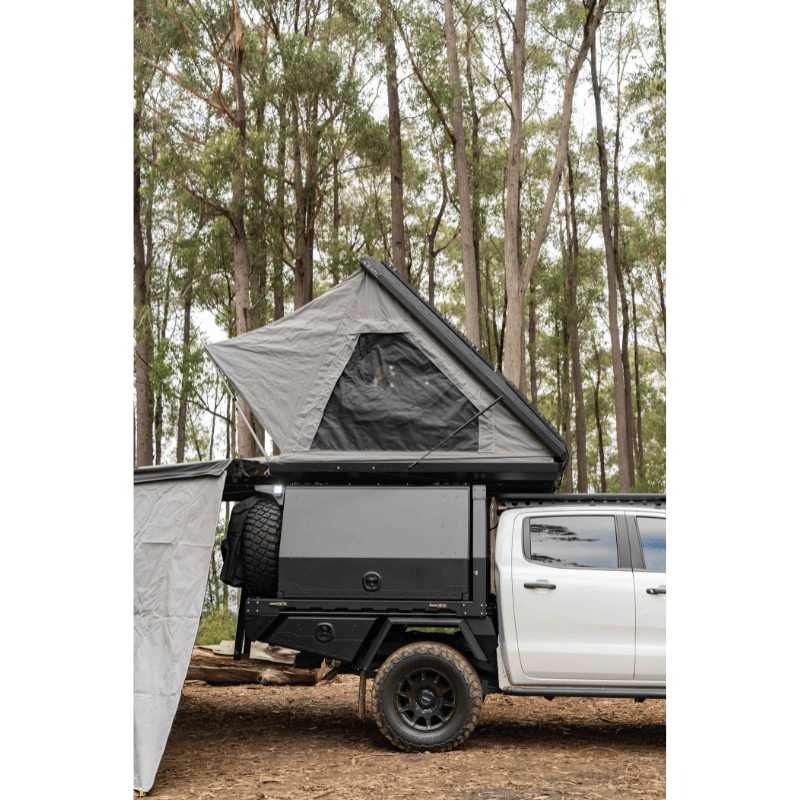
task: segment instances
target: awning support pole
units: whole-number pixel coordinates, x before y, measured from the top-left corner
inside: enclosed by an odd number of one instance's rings
[[[410,470],[425,458],[439,448],[473,421],[481,416],[489,410],[503,398],[496,398],[492,403],[472,417],[433,448],[408,467],[409,471]]]
[[[239,600],[236,632],[234,646],[234,654],[233,659],[237,661],[241,660],[243,651],[243,644],[245,637],[245,628],[246,606],[249,593],[247,587],[243,587],[241,593]],[[249,647],[246,647],[247,652],[246,655],[249,655]]]
[[[241,406],[235,393],[230,388],[224,376],[217,366],[213,359],[209,359],[217,372],[225,389],[231,397],[241,417],[244,421],[254,441],[263,454],[269,464],[270,459],[266,452],[264,447],[256,435],[254,430],[250,424],[246,414],[242,412]]]

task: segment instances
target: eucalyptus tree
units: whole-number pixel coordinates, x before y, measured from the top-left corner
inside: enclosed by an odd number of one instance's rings
[[[246,333],[250,328],[250,279],[245,222],[245,197],[247,150],[247,109],[244,90],[245,30],[238,0],[202,0],[164,3],[136,0],[135,10],[144,34],[136,44],[136,56],[166,78],[172,85],[168,107],[155,107],[152,112],[163,119],[162,156],[152,164],[183,189],[191,198],[230,223],[233,247],[237,334]],[[246,419],[240,418],[239,455],[246,458],[255,455],[255,446],[248,433]],[[242,406],[245,416],[250,412]]]
[[[506,263],[506,287],[508,294],[508,338],[504,374],[522,389],[525,383],[524,334],[524,299],[535,266],[547,233],[548,226],[566,157],[574,91],[578,76],[603,15],[608,0],[590,0],[586,7],[581,41],[571,67],[566,77],[556,157],[550,180],[545,202],[525,264],[517,263],[515,253],[512,261]]]

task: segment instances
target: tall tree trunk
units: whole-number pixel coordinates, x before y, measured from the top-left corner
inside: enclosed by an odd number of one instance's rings
[[[232,70],[236,103],[236,114],[238,134],[237,144],[238,158],[232,184],[232,196],[231,223],[233,231],[234,278],[237,336],[242,335],[250,330],[250,299],[249,295],[250,279],[244,213],[245,181],[245,167],[247,140],[246,133],[246,110],[243,87],[242,68],[245,55],[242,24],[237,0],[233,0],[233,11],[235,34],[233,50]],[[250,458],[256,454],[256,448],[243,417],[239,422],[239,458]],[[243,415],[251,416],[249,410],[240,399]]]
[[[295,217],[295,252],[293,264],[294,282],[294,310],[300,309],[304,303],[304,263],[306,222],[305,199],[301,162],[299,116],[296,108],[293,104],[292,111],[293,155],[294,167]]]
[[[525,363],[522,353],[524,341],[524,327],[515,323],[523,317],[524,289],[520,286],[521,248],[520,223],[522,118],[522,97],[524,81],[525,52],[525,30],[527,11],[526,0],[517,0],[515,17],[513,25],[513,69],[511,79],[511,112],[504,223],[504,263],[509,301],[509,312],[510,346],[506,359],[505,376],[523,390],[525,385]],[[525,284],[527,286],[532,280],[532,272]]]
[[[666,356],[665,352],[666,344],[666,319],[665,298],[663,282],[663,278],[657,256],[655,257],[655,271],[659,293],[660,308],[661,316],[661,321],[664,332],[664,347],[661,351],[665,368],[666,366]]]
[[[311,165],[307,169],[307,182],[304,193],[305,197],[304,202],[306,225],[303,256],[303,284],[302,305],[309,303],[313,298],[313,274],[314,268],[313,253],[315,234],[315,220],[313,219],[314,205],[312,198],[314,189],[311,180]]]
[[[638,466],[638,475],[641,479],[643,471],[643,453],[642,420],[639,361],[638,340],[638,329],[635,299],[635,288],[629,273],[629,283],[631,291],[633,332],[634,336],[634,368],[636,403],[637,431],[636,451]]]
[[[427,235],[428,259],[428,299],[430,304],[434,306],[435,284],[435,274],[434,267],[436,257],[439,251],[435,247],[435,241],[442,218],[446,208],[447,196],[447,188],[443,176],[442,191],[442,201],[438,212],[430,231]]]
[[[467,23],[467,38],[465,55],[467,83],[470,108],[471,126],[472,162],[471,182],[470,186],[474,257],[478,303],[479,325],[481,317],[486,318],[482,296],[480,262],[480,243],[482,236],[482,224],[480,212],[480,192],[481,188],[480,177],[481,145],[479,132],[480,118],[477,111],[472,70],[472,45],[474,37],[474,30]],[[486,338],[476,342],[483,350],[484,341],[488,341],[489,329],[486,325]]]
[[[528,305],[528,345],[530,365],[530,374],[531,402],[534,408],[538,408],[538,380],[536,362],[536,309],[534,299],[534,287],[532,280],[531,285],[531,296]]]
[[[598,441],[598,447],[600,467],[601,492],[605,494],[607,490],[606,485],[605,462],[602,427],[601,420],[599,402],[599,395],[601,379],[601,364],[599,351],[595,344],[595,350],[597,373],[597,379],[595,384],[593,384],[594,394],[594,402]]]
[[[159,390],[156,398],[154,427],[155,429],[155,463],[160,466],[162,455],[163,417],[163,391]],[[163,341],[166,337],[166,333],[169,313],[170,287],[172,260],[172,254],[168,262],[167,273],[165,283],[165,290],[159,342]]]
[[[626,420],[624,377],[617,314],[617,286],[615,256],[611,232],[611,223],[607,179],[608,167],[603,128],[600,90],[596,67],[596,48],[592,42],[590,60],[593,92],[595,101],[598,153],[600,169],[601,216],[606,256],[609,305],[609,317],[614,385],[617,448],[618,452],[619,486],[621,492],[630,492],[632,482],[629,470],[628,443]]]
[[[565,471],[566,491],[571,494],[574,490],[573,475],[572,416],[572,401],[570,389],[570,341],[569,326],[565,318],[562,328],[563,342],[563,350],[562,354],[564,375],[563,379],[564,411],[563,425],[565,436],[565,443],[570,454],[570,460]]]
[[[209,461],[213,460],[214,443],[215,427],[217,415],[216,416],[216,411],[218,407],[218,399],[215,392],[215,401],[214,409],[215,413],[212,414],[211,423],[210,437],[209,442],[209,450],[208,459]]]
[[[284,253],[285,221],[286,217],[285,196],[286,148],[287,124],[285,98],[282,98],[279,108],[279,134],[277,162],[276,206],[279,214],[278,227],[278,252],[273,265],[273,284],[274,320],[281,319],[284,315],[284,284],[283,277]]]
[[[566,80],[556,158],[544,206],[524,269],[515,271],[507,269],[510,261],[506,261],[506,280],[508,297],[508,346],[504,358],[506,366],[504,374],[521,388],[520,376],[524,376],[524,295],[529,283],[545,238],[566,156],[574,91],[579,72],[594,39],[596,30],[602,18],[607,0],[588,0],[582,42]]]
[[[655,0],[656,4],[658,23],[659,37],[662,59],[666,70],[666,54],[664,37],[662,19],[662,13],[659,0]]]
[[[334,154],[333,161],[333,215],[332,224],[334,244],[334,255],[331,272],[334,286],[338,284],[340,280],[339,269],[339,237],[341,221],[339,198],[340,189],[339,168],[339,160],[338,155]]]
[[[502,343],[498,332],[495,297],[494,290],[491,280],[490,269],[490,258],[485,258],[485,284],[487,288],[487,301],[491,311],[491,339],[494,343],[494,359],[498,370],[502,370]]]
[[[393,27],[387,5],[390,0],[381,0],[381,26],[385,55],[388,102],[388,116],[390,163],[392,250],[392,263],[404,278],[408,279],[405,245],[401,127],[397,78],[396,55]]]
[[[614,198],[613,243],[615,269],[620,295],[623,321],[622,344],[621,352],[625,390],[625,400],[628,466],[632,491],[635,487],[635,443],[629,349],[629,339],[630,323],[627,296],[621,263],[620,220],[619,163],[621,112],[621,97],[620,58],[617,58],[617,100],[614,153],[613,186]]]
[[[192,289],[191,285],[186,288],[186,296],[184,306],[183,339],[183,347],[181,365],[181,390],[180,394],[177,426],[176,463],[183,463],[185,459],[186,429],[186,421],[188,398],[190,361],[189,357],[190,341],[190,328],[192,301]]]
[[[572,227],[571,248],[569,264],[570,269],[567,277],[570,327],[570,342],[575,404],[576,462],[577,467],[578,493],[588,492],[588,480],[586,434],[586,423],[582,371],[580,359],[580,345],[578,335],[578,311],[577,300],[579,244],[578,239],[574,181],[571,159],[568,152],[567,158],[569,205]]]
[[[629,340],[630,332],[630,320],[627,296],[620,261],[619,250],[615,254],[616,276],[620,294],[623,322],[621,356],[622,360],[625,397],[625,408],[627,443],[628,467],[631,483],[631,490],[635,489],[635,436],[633,416],[632,385],[630,366]]]
[[[444,0],[445,20],[445,31],[450,81],[453,88],[453,128],[456,174],[458,187],[462,257],[465,292],[466,335],[476,346],[480,346],[480,328],[477,279],[472,224],[472,215],[466,154],[460,79],[452,0]]]
[[[134,112],[134,221],[134,299],[136,343],[136,364],[135,371],[137,408],[136,463],[138,467],[153,466],[153,420],[151,404],[152,392],[149,373],[152,345],[151,318],[149,300],[147,259],[141,221],[141,157],[139,151],[139,134],[141,119],[141,114],[137,106]]]
[[[563,436],[563,401],[562,378],[561,376],[562,366],[561,358],[556,344],[555,366],[556,364],[556,427]],[[558,343],[562,336],[558,319],[554,319],[554,341]]]

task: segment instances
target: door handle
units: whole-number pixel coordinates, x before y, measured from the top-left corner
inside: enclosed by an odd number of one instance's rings
[[[647,588],[646,591],[647,594],[654,595],[662,594],[666,595],[666,586],[660,586],[656,588]]]
[[[528,589],[546,589],[553,590],[557,588],[556,585],[543,581],[539,582],[529,583],[524,583],[524,587]]]

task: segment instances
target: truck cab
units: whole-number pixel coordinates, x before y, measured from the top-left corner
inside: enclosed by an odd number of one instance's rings
[[[527,689],[525,693],[615,696],[662,696],[666,685],[666,510],[630,504],[626,509],[600,502],[571,505],[556,502],[523,508],[511,508],[501,514],[496,537],[494,567],[497,591],[499,687],[504,691]]]

